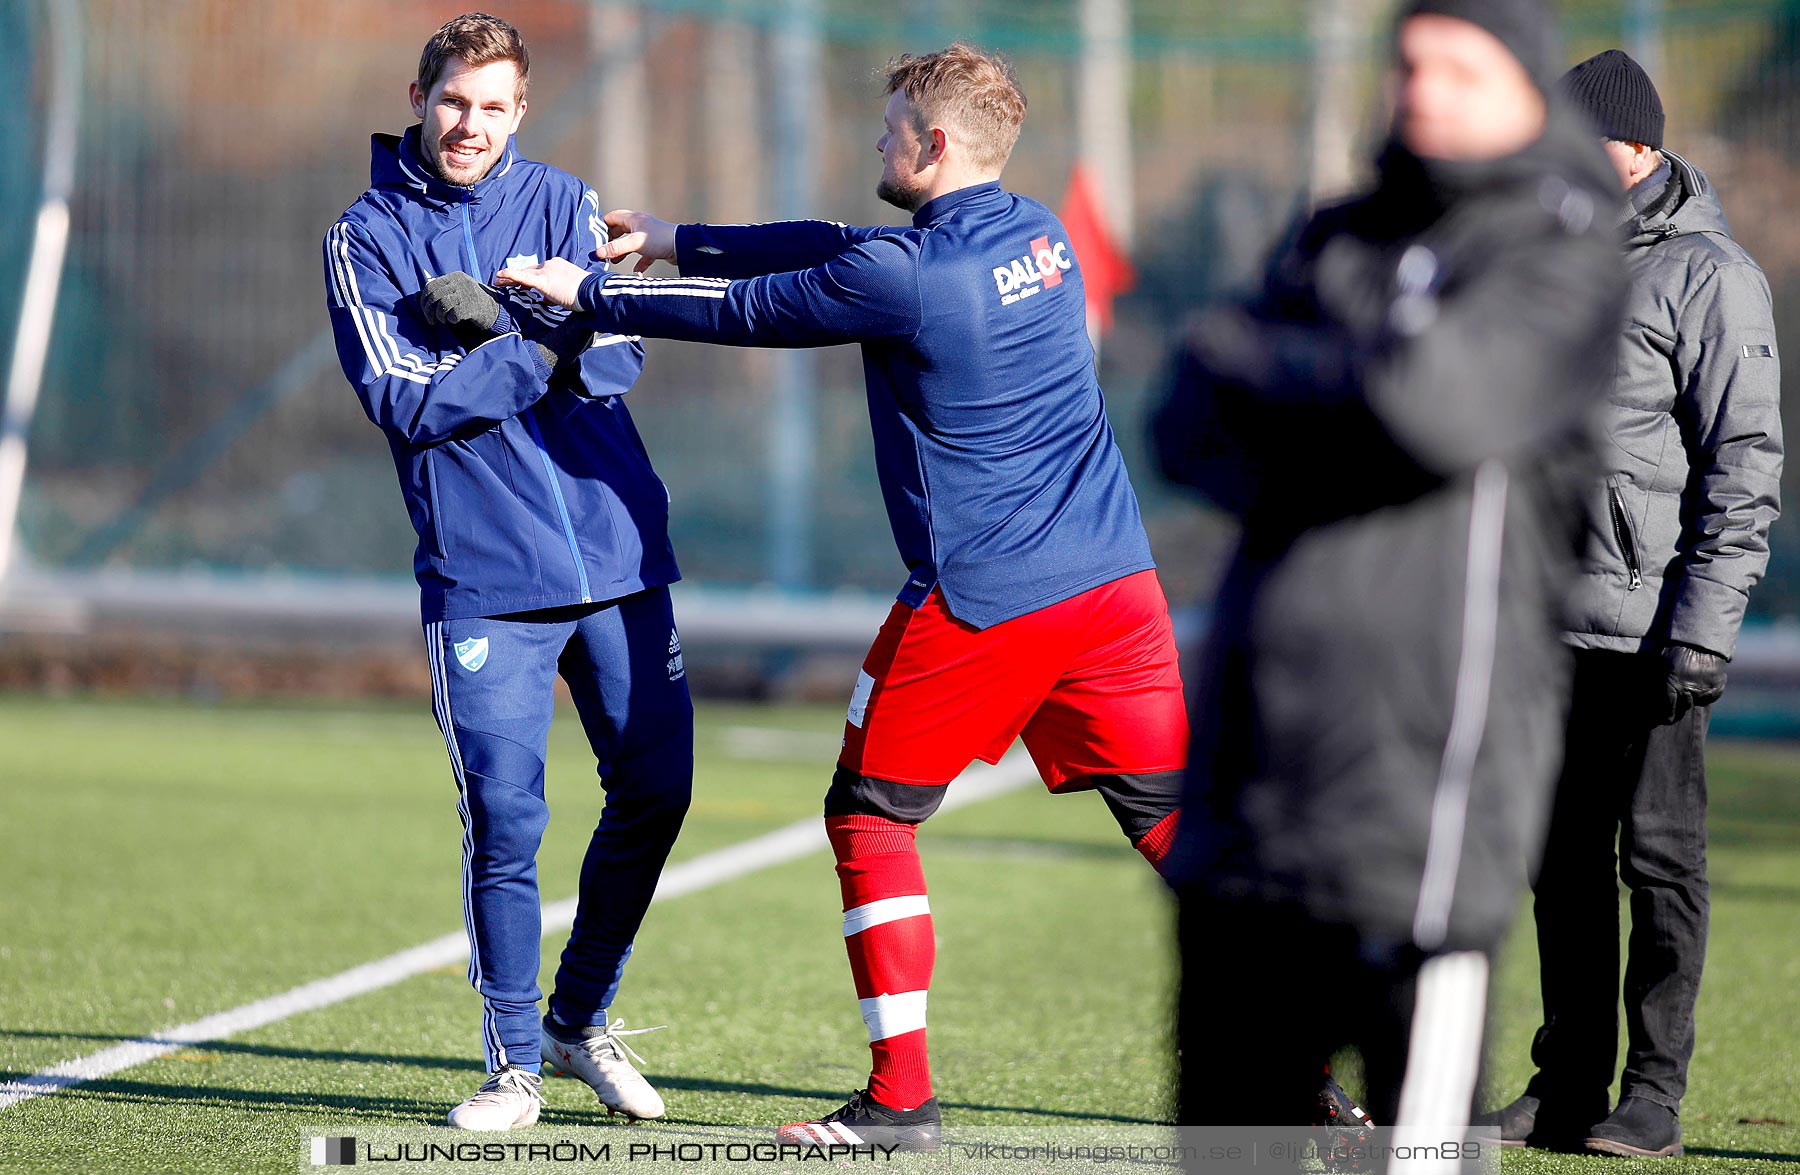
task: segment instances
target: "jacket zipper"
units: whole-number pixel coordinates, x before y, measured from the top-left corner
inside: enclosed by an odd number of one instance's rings
[[[576,535],[557,476],[555,465],[550,456],[535,418],[529,408],[523,416],[527,429],[538,451],[552,494],[567,545],[577,573],[582,603],[591,603],[591,588]],[[481,274],[474,245],[469,207],[472,202],[472,194],[466,191],[461,207],[462,224],[470,275],[481,281]]]
[[[423,451],[423,468],[431,514],[431,522],[433,533],[433,552],[440,560],[447,559],[448,555],[443,536],[444,528],[443,516],[439,501],[437,478],[433,458],[434,448],[426,447]]]
[[[1643,584],[1638,554],[1626,511],[1617,487],[1608,485],[1608,491],[1610,508],[1616,536],[1620,544],[1628,572],[1628,592],[1637,590]]]
[[[555,470],[554,464],[548,453],[535,417],[528,410],[523,416],[529,433],[538,449],[563,527],[566,540],[578,574],[582,603],[591,603],[591,591],[581,553]]]

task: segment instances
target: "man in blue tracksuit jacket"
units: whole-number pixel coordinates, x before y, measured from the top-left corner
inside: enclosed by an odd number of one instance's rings
[[[993,762],[1021,737],[1051,792],[1098,790],[1131,843],[1158,868],[1175,834],[1179,771],[1186,761],[1187,724],[1173,636],[1131,483],[1108,422],[1088,338],[1081,268],[1061,223],[1044,205],[1004,190],[998,180],[1025,115],[1025,101],[1005,60],[960,44],[890,64],[880,196],[913,214],[910,227],[852,228],[820,221],[750,226],[671,225],[636,212],[607,217],[628,233],[601,254],[678,261],[683,277],[665,280],[586,270],[559,258],[510,267],[497,280],[540,290],[594,329],[749,346],[861,345],[881,489],[908,578],[858,677],[824,814],[842,889],[845,943],[873,1058],[869,1084],[839,1110],[777,1131],[782,1142],[872,1144],[927,1151],[939,1147],[941,1122],[926,1055],[926,997],[935,956],[932,918],[914,834],[973,758]]]
[[[511,137],[523,115],[528,56],[515,28],[490,16],[451,20],[427,44],[411,97],[421,123],[400,137],[374,136],[371,186],[328,232],[324,246],[328,302],[341,364],[370,418],[387,436],[418,543],[415,557],[437,720],[444,734],[459,794],[470,980],[481,995],[488,1082],[450,1114],[451,1125],[487,1131],[531,1124],[540,1108],[540,1050],[592,1086],[609,1111],[657,1118],[664,1104],[632,1066],[607,1009],[691,795],[693,715],[666,586],[679,577],[667,534],[668,501],[621,397],[640,373],[644,351],[635,337],[593,333],[538,297],[495,296],[470,277],[541,257],[592,250],[606,239],[597,196],[573,176],[520,157]],[[579,907],[540,1034],[538,977],[542,934],[535,857],[547,819],[544,760],[558,674],[567,682],[597,761],[606,800],[579,876]]]

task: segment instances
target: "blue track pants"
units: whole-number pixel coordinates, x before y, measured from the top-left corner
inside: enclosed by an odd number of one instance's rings
[[[489,1071],[509,1063],[536,1071],[540,1065],[539,985],[541,924],[536,855],[549,815],[545,792],[545,756],[557,675],[567,682],[595,758],[605,800],[579,875],[579,909],[557,973],[550,1007],[565,1023],[604,1024],[635,937],[689,803],[693,768],[692,709],[667,590],[660,587],[602,604],[427,624],[435,717],[443,730],[458,788],[458,811],[463,825],[462,880],[465,921],[471,944],[469,978],[483,1000],[482,1034]]]

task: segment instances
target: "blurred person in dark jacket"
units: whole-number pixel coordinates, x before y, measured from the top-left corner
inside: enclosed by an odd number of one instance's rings
[[[1579,64],[1560,85],[1595,126],[1626,194],[1609,218],[1624,224],[1630,291],[1625,326],[1605,410],[1604,480],[1588,494],[1589,539],[1565,638],[1578,650],[1566,749],[1535,900],[1544,1014],[1531,1054],[1537,1070],[1523,1094],[1493,1116],[1504,1142],[1632,1156],[1680,1154],[1679,1110],[1694,1044],[1694,1014],[1708,932],[1705,742],[1712,703],[1721,696],[1750,589],[1765,572],[1783,454],[1778,359],[1769,286],[1760,268],[1733,238],[1705,174],[1663,146],[1665,113],[1652,81],[1628,55],[1614,48]],[[1620,878],[1631,890],[1632,926],[1623,985],[1629,1043],[1618,1105],[1608,1114],[1608,1090],[1617,1071]]]
[[[1550,18],[1535,0],[1414,0],[1396,24],[1395,116],[1372,191],[1306,218],[1275,254],[1254,297],[1203,315],[1182,347],[1154,433],[1163,471],[1242,519],[1242,541],[1221,585],[1193,706],[1194,742],[1171,876],[1181,893],[1181,1122],[1196,1124],[1304,1123],[1315,1099],[1304,1066],[1353,1044],[1364,1058],[1370,1112],[1402,1144],[1413,1131],[1467,1127],[1479,1061],[1490,954],[1510,922],[1545,821],[1567,696],[1569,659],[1559,640],[1560,603],[1580,549],[1582,495],[1594,472],[1589,426],[1609,370],[1625,284],[1609,207],[1617,194],[1600,147],[1578,118],[1547,97],[1557,60]]]

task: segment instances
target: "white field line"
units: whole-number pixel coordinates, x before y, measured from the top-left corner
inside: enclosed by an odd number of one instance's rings
[[[190,1045],[222,1039],[392,985],[435,968],[455,965],[468,957],[466,932],[458,931],[275,995],[66,1061],[0,1085],[0,1110],[39,1096],[97,1080]],[[829,848],[821,819],[813,817],[664,869],[652,902],[683,896]],[[994,767],[977,763],[960,777],[939,810],[948,811],[1016,790],[1039,779],[1030,757],[1016,751]],[[577,901],[571,898],[543,906],[543,931],[547,935],[571,928]]]

